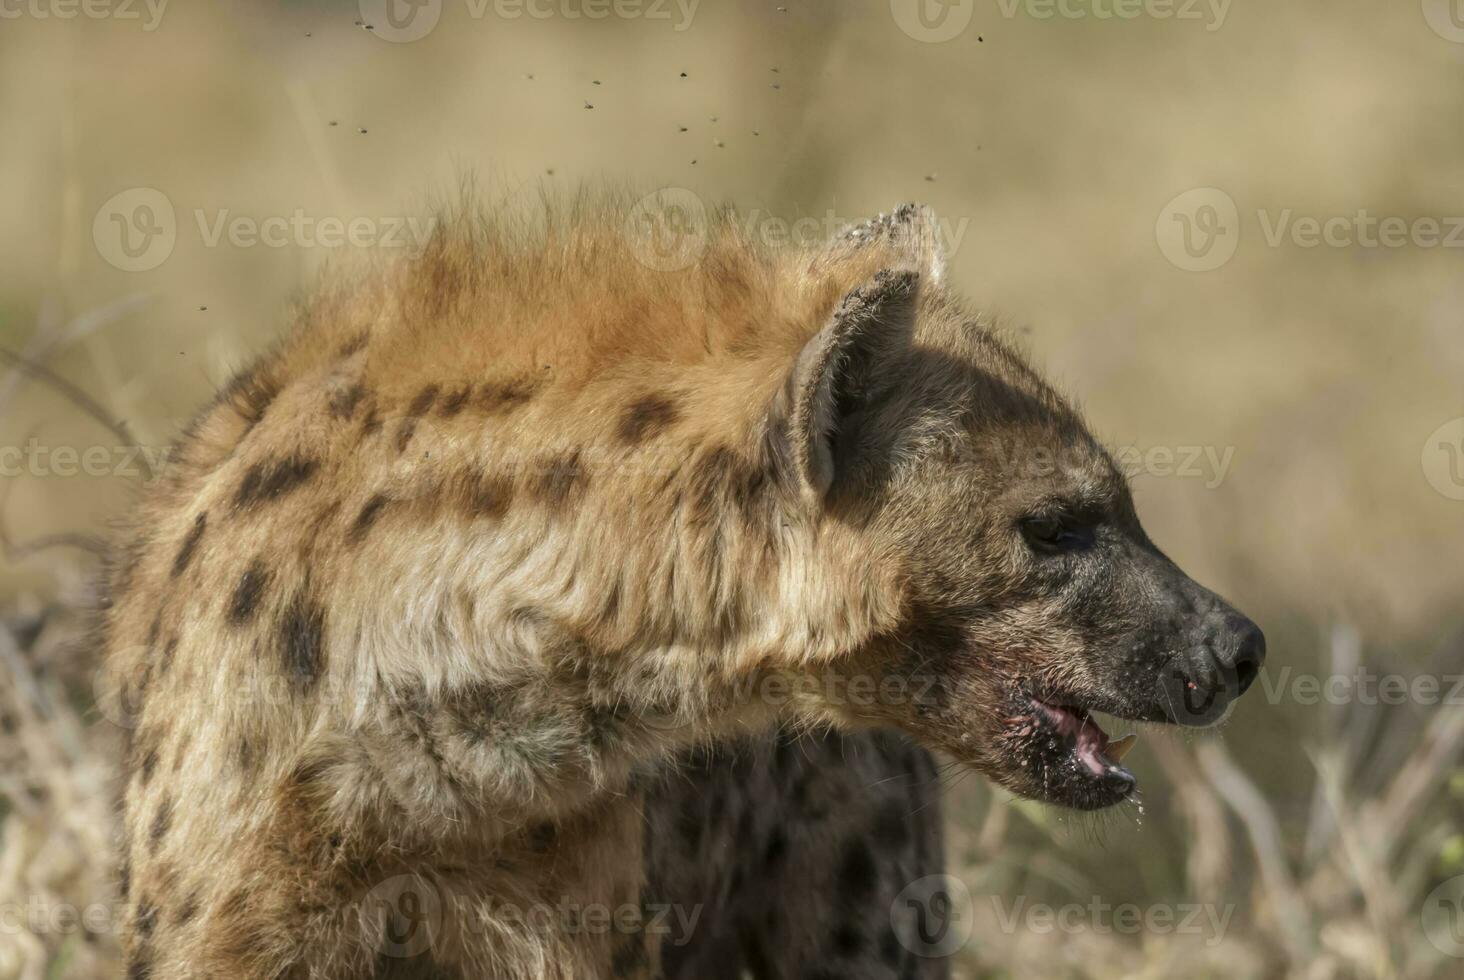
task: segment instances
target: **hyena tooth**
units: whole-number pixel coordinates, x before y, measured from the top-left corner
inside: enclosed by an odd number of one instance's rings
[[[1104,754],[1111,760],[1115,762],[1121,762],[1137,742],[1137,735],[1131,733],[1109,742]]]

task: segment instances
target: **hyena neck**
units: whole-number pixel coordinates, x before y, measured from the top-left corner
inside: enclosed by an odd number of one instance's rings
[[[384,677],[399,679],[398,689],[426,692],[427,717],[446,770],[459,758],[491,810],[515,823],[553,815],[522,807],[525,800],[551,800],[556,813],[620,790],[636,770],[656,764],[686,744],[771,728],[800,708],[798,693],[813,689],[797,682],[878,632],[897,616],[890,569],[864,562],[854,530],[792,510],[753,452],[716,440],[686,445],[673,452],[618,455],[612,468],[610,450],[580,448],[564,504],[511,507],[497,523],[451,534],[424,533],[412,547],[385,558],[401,582],[435,582],[432,592],[401,588],[363,612],[361,636],[375,638]],[[522,466],[516,483],[532,492],[537,480],[566,479],[561,455]],[[395,651],[415,651],[405,662]],[[637,481],[620,489],[610,481]]]

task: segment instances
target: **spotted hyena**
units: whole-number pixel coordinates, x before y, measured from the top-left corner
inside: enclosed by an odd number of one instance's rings
[[[106,620],[110,663],[135,714],[127,752],[122,887],[133,910],[126,937],[131,977],[690,977],[941,976],[891,898],[905,880],[940,868],[930,761],[888,726],[1026,796],[1086,809],[1126,799],[1135,781],[1088,712],[1170,722],[1202,721],[1250,683],[1264,650],[1253,624],[1185,577],[1143,534],[1121,473],[1064,400],[945,286],[933,215],[909,205],[821,248],[772,250],[745,240],[728,217],[710,221],[694,264],[667,272],[644,262],[634,227],[609,205],[549,216],[535,234],[508,231],[481,215],[445,222],[421,255],[318,293],[286,340],[229,384],[181,438],[170,473],[140,510],[118,558]]]

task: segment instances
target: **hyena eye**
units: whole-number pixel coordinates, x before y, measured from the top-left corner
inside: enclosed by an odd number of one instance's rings
[[[1093,541],[1093,533],[1091,528],[1061,517],[1047,516],[1035,516],[1023,519],[1020,523],[1021,530],[1030,547],[1039,552],[1051,554],[1080,550],[1091,545]]]

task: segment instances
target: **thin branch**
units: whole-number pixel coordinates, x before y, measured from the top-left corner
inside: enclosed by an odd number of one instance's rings
[[[115,435],[125,445],[137,445],[135,438],[124,422],[112,419],[105,408],[93,399],[77,385],[59,376],[49,369],[5,348],[0,346],[0,360],[8,364],[14,369],[50,387]],[[156,477],[151,465],[144,457],[138,460],[146,472],[146,479],[150,481]]]

